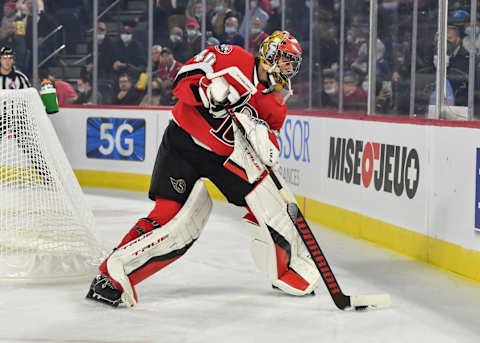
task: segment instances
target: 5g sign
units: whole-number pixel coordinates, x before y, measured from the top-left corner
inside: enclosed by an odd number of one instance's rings
[[[145,119],[107,118],[100,117],[94,118],[91,117],[87,119],[87,157],[92,158],[139,161],[143,161],[145,156]]]

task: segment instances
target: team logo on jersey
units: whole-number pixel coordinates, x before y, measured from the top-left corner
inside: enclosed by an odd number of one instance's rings
[[[229,54],[232,50],[232,45],[226,44],[222,44],[220,45],[216,45],[215,48],[219,53],[224,54]]]
[[[8,88],[9,89],[16,89],[16,86],[14,82],[10,82],[12,83],[9,83]]]
[[[170,178],[170,179],[172,186],[177,193],[182,194],[186,191],[186,183],[184,179],[175,179],[171,177]]]

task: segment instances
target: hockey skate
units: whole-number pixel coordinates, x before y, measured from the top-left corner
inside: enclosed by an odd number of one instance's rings
[[[122,291],[117,288],[112,282],[108,276],[104,275],[97,275],[92,282],[88,293],[86,296],[87,299],[90,299],[107,304],[111,306],[116,307],[123,302],[121,298]]]

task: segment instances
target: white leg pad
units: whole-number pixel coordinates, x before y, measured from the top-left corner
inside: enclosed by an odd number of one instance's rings
[[[107,269],[110,276],[115,280],[120,283],[124,290],[123,298],[127,305],[134,306],[136,301],[132,287],[127,275],[143,265],[153,257],[165,255],[173,251],[181,249],[195,240],[199,237],[204,227],[211,212],[212,206],[212,201],[202,180],[199,179],[195,184],[190,195],[186,202],[174,218],[173,218],[165,225],[160,228],[151,231],[126,244],[114,251],[107,261]]]
[[[249,222],[246,222],[246,224],[254,238],[251,242],[251,253],[254,261],[258,268],[264,273],[265,273],[270,280],[277,280],[278,276],[277,269],[276,257],[276,253],[274,243],[268,231],[264,229],[264,228]]]
[[[286,210],[286,205],[270,176],[268,176],[258,184],[256,188],[245,197],[246,201],[259,223],[259,225],[248,223],[249,228],[253,238],[251,246],[251,250],[254,261],[260,270],[265,273],[275,286],[288,293],[294,295],[303,295],[308,294],[317,287],[320,279],[320,275],[314,263],[311,259],[306,248],[290,218]],[[279,279],[277,261],[277,255],[274,241],[268,227],[272,228],[275,231],[287,242],[290,248],[290,261],[288,267],[295,272],[308,283],[308,287],[304,289],[297,288]]]

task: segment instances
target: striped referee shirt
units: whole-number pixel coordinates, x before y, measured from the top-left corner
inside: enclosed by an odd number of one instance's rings
[[[8,75],[4,75],[0,73],[0,89],[20,89],[32,87],[26,75],[19,71],[14,68],[13,68],[11,72]]]

